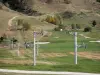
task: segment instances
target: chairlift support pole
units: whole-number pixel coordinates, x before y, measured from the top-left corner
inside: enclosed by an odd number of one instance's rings
[[[32,65],[36,66],[36,32],[34,31],[33,35],[34,33],[34,48],[33,52],[34,56],[33,58],[34,64]]]
[[[74,32],[74,61],[76,65],[77,63],[77,32]]]
[[[36,44],[36,56],[38,56],[38,51],[39,51],[39,44],[38,43]],[[37,41],[38,42],[38,41]]]

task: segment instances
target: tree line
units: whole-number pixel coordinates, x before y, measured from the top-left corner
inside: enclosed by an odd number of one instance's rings
[[[38,13],[36,10],[33,10],[34,0],[0,0],[0,2],[1,2],[7,6],[8,7],[14,10],[19,12],[23,12],[25,14],[32,15]]]

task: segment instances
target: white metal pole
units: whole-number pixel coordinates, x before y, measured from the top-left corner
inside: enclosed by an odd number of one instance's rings
[[[36,56],[37,56],[37,45],[39,45],[36,43]],[[37,42],[37,41],[36,41]]]
[[[74,61],[76,65],[77,63],[77,32],[74,32],[74,48],[75,46],[74,51]]]
[[[34,56],[34,67],[36,64],[36,42],[35,44],[36,38],[35,40],[36,36],[36,32],[34,32],[34,52],[33,50],[34,54],[33,52]]]
[[[38,57],[39,46],[38,42],[36,45],[36,54]]]

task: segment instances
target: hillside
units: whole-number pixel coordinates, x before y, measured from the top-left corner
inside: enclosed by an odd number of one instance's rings
[[[55,29],[54,28],[55,26],[54,25],[43,21],[43,22],[40,20],[44,20],[47,16],[48,15],[55,15],[57,13],[62,13],[68,11],[72,12],[73,13],[80,14],[81,12],[85,13],[88,17],[83,16],[84,18],[82,19],[78,16],[79,15],[73,17],[73,19],[69,19],[69,20],[64,19],[64,23],[65,25],[68,24],[68,23],[71,24],[72,22],[75,23],[79,22],[78,20],[81,20],[80,22],[82,23],[82,25],[84,21],[85,22],[84,24],[89,23],[89,21],[93,20],[94,18],[98,20],[99,23],[99,15],[100,17],[99,13],[100,11],[99,7],[100,9],[100,4],[95,1],[97,0],[72,0],[68,3],[64,2],[69,0],[50,0],[50,3],[49,0],[32,0],[27,3],[27,0],[23,0],[24,2],[24,3],[19,3],[19,5],[16,5],[12,7],[13,1],[9,3],[9,0],[4,0],[3,4],[1,0],[0,7],[1,7],[0,12],[0,35],[3,35],[5,33],[15,36],[16,35],[17,37],[16,31],[9,31],[9,20],[13,21],[11,22],[14,26],[16,24],[12,22],[15,21],[10,19],[12,19],[17,16],[19,20],[20,18],[24,20],[30,24],[32,28],[31,28],[32,30],[30,31],[34,30],[34,28],[46,30],[50,29],[49,30]],[[18,0],[14,1],[14,4],[18,3],[16,1]],[[26,5],[21,7],[21,4],[23,5],[25,3],[25,4]],[[75,22],[72,20],[76,19],[76,21]],[[89,20],[86,21],[85,17],[86,18]],[[28,15],[33,15],[31,16],[26,16]],[[32,1],[33,3],[30,2]],[[94,13],[94,17],[93,15]],[[30,4],[32,5],[29,5]],[[92,19],[91,18],[92,16]],[[17,21],[17,18],[16,19]],[[66,22],[67,20],[67,23]],[[81,21],[83,21],[83,22],[82,22]]]
[[[87,10],[85,11],[90,11],[94,10],[98,7],[100,7],[100,5],[95,1],[97,0],[70,0],[72,1],[68,4],[65,3],[64,0],[52,0],[52,2],[50,3],[46,3],[46,0],[36,0],[34,6],[35,8],[33,9],[36,9],[41,12],[47,13],[51,13],[56,12],[54,13],[59,12],[68,11],[72,11],[79,12],[83,10],[83,11]]]
[[[15,1],[12,0],[12,2],[8,0],[3,0],[5,5],[11,8],[12,9],[16,10],[20,12],[21,11],[26,13],[26,14],[30,13],[30,14],[34,13],[33,14],[37,12],[45,13],[49,13],[56,12],[54,13],[58,12],[62,12],[68,10],[69,11],[73,11],[78,12],[84,10],[88,10],[86,11],[90,10],[88,11],[94,10],[98,8],[99,9],[100,8],[100,4],[95,1],[97,0],[32,0],[28,1],[26,0],[22,0],[22,2],[19,0],[19,3],[17,0]],[[17,5],[13,5],[16,4],[17,3]]]
[[[0,15],[1,13],[0,18],[0,35],[4,33],[8,30],[8,21],[13,17],[17,15],[18,15],[18,14],[10,12],[4,11],[5,10],[0,10]]]

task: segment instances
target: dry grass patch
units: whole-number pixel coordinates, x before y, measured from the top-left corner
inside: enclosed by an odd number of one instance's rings
[[[0,59],[0,63],[11,64],[32,64],[33,61],[31,60],[20,60],[8,59]]]
[[[92,52],[78,52],[78,56],[81,57],[82,57],[90,59],[96,59],[100,60],[100,53]],[[74,52],[70,52],[70,54],[74,55]]]
[[[0,63],[9,64],[17,64],[18,65],[19,64],[21,65],[28,64],[26,65],[33,64],[33,60],[20,60],[8,59],[0,59]],[[44,61],[37,61],[37,64],[41,64],[52,65],[56,65],[58,63],[54,62]]]
[[[65,53],[40,53],[40,57],[43,58],[50,58],[59,57],[63,57],[68,55]]]
[[[53,62],[47,61],[39,61],[36,63],[43,64],[50,65],[54,65],[59,64],[57,62]]]

